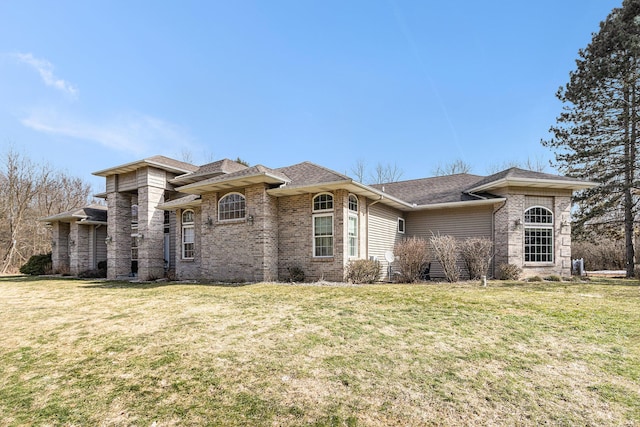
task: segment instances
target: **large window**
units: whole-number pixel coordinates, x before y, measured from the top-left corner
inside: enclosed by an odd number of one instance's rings
[[[554,243],[553,242],[553,214],[549,209],[537,206],[529,208],[525,211],[524,232],[524,250],[525,262],[533,262],[548,263],[553,262]]]
[[[245,197],[239,193],[229,193],[220,199],[218,205],[218,218],[220,221],[237,219],[244,219],[246,212],[246,206]]]
[[[358,257],[358,198],[354,195],[349,195],[348,206],[349,211],[348,220],[348,253],[349,257]]]
[[[329,257],[333,256],[333,196],[327,193],[323,193],[314,197],[313,202],[313,229],[314,257]]]
[[[195,247],[194,212],[191,210],[185,210],[182,214],[182,259],[194,259]]]

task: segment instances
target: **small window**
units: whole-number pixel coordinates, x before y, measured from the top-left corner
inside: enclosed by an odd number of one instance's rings
[[[229,193],[220,199],[218,206],[218,219],[221,221],[239,219],[245,218],[246,210],[246,205],[245,198],[242,194],[236,193]]]
[[[349,214],[348,219],[348,253],[349,257],[358,257],[358,216],[353,214]]]
[[[183,259],[193,259],[195,252],[195,241],[194,218],[194,212],[191,210],[185,210],[182,215],[182,255]]]
[[[397,226],[398,233],[404,234],[405,232],[405,220],[402,218],[398,218],[398,228]]]
[[[333,195],[327,193],[323,193],[318,195],[314,197],[313,202],[313,212],[333,210]]]
[[[349,211],[354,212],[358,212],[358,200],[356,196],[354,195],[349,195],[348,205]]]
[[[314,215],[313,220],[314,246],[314,257],[329,257],[333,256],[333,214],[324,214],[322,215]]]

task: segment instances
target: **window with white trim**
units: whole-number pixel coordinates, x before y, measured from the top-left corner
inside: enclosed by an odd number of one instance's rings
[[[194,210],[185,210],[182,214],[182,259],[193,259],[195,251],[195,233],[194,226],[195,222],[194,217]]]
[[[218,220],[221,221],[239,219],[245,218],[246,210],[246,201],[245,196],[239,193],[229,193],[221,198],[218,203]]]
[[[313,257],[333,257],[333,195],[327,193],[323,193],[313,197],[313,213],[312,217],[313,225]]]
[[[354,195],[349,195],[348,204],[348,208],[349,212],[348,217],[348,253],[349,257],[358,257],[358,198]]]
[[[548,263],[553,262],[554,243],[553,234],[553,214],[549,209],[539,206],[534,206],[526,210],[524,214],[524,261],[535,263]]]
[[[397,229],[398,233],[404,234],[405,232],[405,220],[402,218],[398,218]]]

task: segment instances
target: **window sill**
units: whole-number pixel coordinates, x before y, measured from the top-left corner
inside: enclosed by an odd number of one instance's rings
[[[533,262],[525,262],[523,266],[526,267],[555,267],[556,265],[555,263],[551,262],[537,262],[539,263]]]
[[[329,256],[325,257],[312,257],[312,262],[333,262],[335,258],[334,256]]]

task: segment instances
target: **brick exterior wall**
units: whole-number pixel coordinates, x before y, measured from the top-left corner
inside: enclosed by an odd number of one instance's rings
[[[289,268],[294,267],[300,268],[304,271],[306,279],[312,281],[319,280],[342,281],[344,276],[345,256],[345,213],[348,208],[348,192],[340,189],[332,193],[334,197],[333,222],[334,237],[333,252],[333,257],[314,257],[313,250],[312,201],[315,194],[308,194],[284,197],[279,198],[278,213],[278,279],[284,281],[289,279]]]
[[[183,280],[198,280],[207,277],[201,272],[202,255],[207,253],[208,248],[202,248],[202,219],[201,208],[194,208],[194,210],[195,251],[193,259],[184,259],[182,255],[182,214],[186,209],[176,211],[176,231],[175,248],[176,260],[175,264],[176,278]],[[203,217],[206,219],[206,215]]]
[[[523,277],[556,275],[567,276],[571,274],[571,231],[570,220],[571,196],[566,192],[551,193],[547,192],[523,194],[522,190],[512,189],[501,195],[508,198],[504,205],[498,206],[494,212],[494,259],[496,267],[504,263],[518,265],[523,271]],[[546,207],[552,210],[554,219],[554,258],[552,263],[524,263],[524,212],[529,207],[526,202],[527,197],[545,198],[550,201]],[[516,221],[521,222],[517,226]]]

